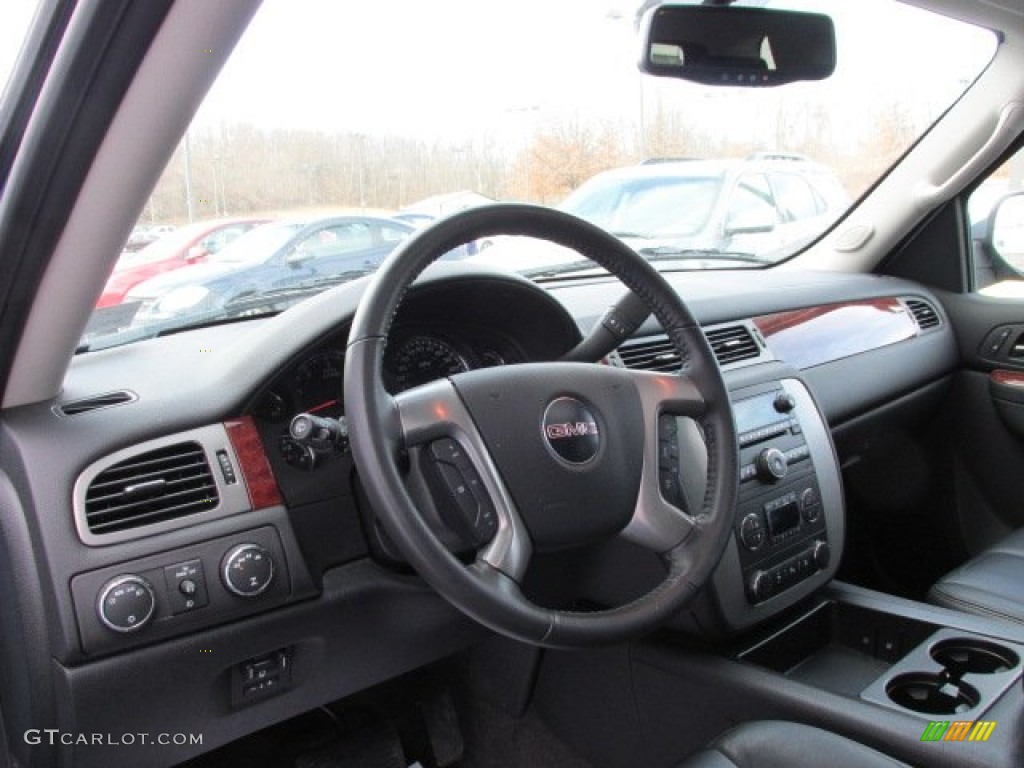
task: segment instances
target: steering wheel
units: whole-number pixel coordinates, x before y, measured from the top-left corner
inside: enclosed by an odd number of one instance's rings
[[[738,449],[727,389],[705,336],[678,295],[649,263],[612,235],[567,213],[533,205],[497,204],[470,209],[445,218],[404,243],[376,272],[353,319],[346,356],[344,392],[351,450],[367,496],[395,546],[434,589],[469,616],[496,631],[525,642],[550,647],[588,646],[641,636],[664,623],[696,594],[720,559],[732,527],[737,490]],[[382,362],[389,329],[404,293],[432,260],[467,241],[501,234],[537,237],[574,249],[614,274],[646,304],[660,322],[684,363],[678,376],[579,362],[528,363],[464,372],[391,396],[382,381]],[[525,596],[519,586],[534,551],[553,550],[619,535],[658,554],[665,562],[665,578],[647,593],[624,605],[589,613],[541,608]],[[410,489],[422,485],[422,463],[408,460],[422,451],[447,454],[475,490],[479,513],[496,523],[470,564],[451,553],[433,530]],[[670,473],[659,471],[660,452],[672,454],[678,417],[693,417],[701,427],[707,450],[707,482],[702,507],[690,514],[677,505]]]

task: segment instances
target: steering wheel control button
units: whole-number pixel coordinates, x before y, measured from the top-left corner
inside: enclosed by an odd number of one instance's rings
[[[788,471],[788,464],[785,456],[782,451],[776,448],[767,448],[760,453],[755,460],[756,471],[759,477],[766,482],[777,482],[785,477]]]
[[[202,560],[195,559],[168,566],[163,569],[169,603],[173,614],[185,613],[205,606],[209,603]]]
[[[427,478],[442,520],[458,536],[465,547],[477,547],[489,541],[497,531],[497,515],[479,475],[468,459],[462,446],[453,439],[445,438],[430,443]]]
[[[664,499],[676,507],[682,508],[682,497],[679,476],[679,464],[678,427],[677,418],[669,414],[662,414],[658,421],[658,462],[659,488]]]
[[[750,551],[754,551],[760,548],[765,542],[767,538],[767,530],[762,518],[758,513],[749,513],[742,521],[740,527],[740,539],[744,546]]]
[[[542,431],[545,443],[556,457],[565,463],[577,466],[588,463],[596,457],[601,447],[601,432],[593,412],[581,401],[572,397],[561,397],[551,401],[545,410],[542,421]]]
[[[445,438],[431,443],[431,453],[437,461],[444,463],[451,464],[462,470],[473,468],[467,457],[464,450],[458,442],[450,438]]]
[[[131,575],[123,575],[112,579],[103,586],[98,597],[97,608],[100,620],[107,628],[120,633],[128,633],[140,630],[152,619],[156,606],[155,595],[149,582],[139,576]]]
[[[239,597],[250,598],[260,595],[270,587],[274,576],[274,564],[270,553],[258,544],[246,543],[235,546],[224,556],[221,566],[221,573],[224,586],[232,593]]]

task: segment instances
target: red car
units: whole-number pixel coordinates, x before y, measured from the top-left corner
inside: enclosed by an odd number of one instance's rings
[[[106,284],[96,307],[101,308],[120,304],[130,289],[141,282],[162,273],[205,260],[206,256],[217,251],[232,240],[259,224],[265,223],[265,219],[220,219],[189,224],[176,229],[136,253],[126,254],[121,257]]]

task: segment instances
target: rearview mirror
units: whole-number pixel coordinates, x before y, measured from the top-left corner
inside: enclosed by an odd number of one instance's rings
[[[834,27],[830,17],[820,14],[744,7],[694,6],[659,6],[647,12],[641,26],[642,51],[640,71],[657,76],[678,78],[711,85],[755,87],[772,86],[803,80],[822,80],[834,72],[836,60]]]

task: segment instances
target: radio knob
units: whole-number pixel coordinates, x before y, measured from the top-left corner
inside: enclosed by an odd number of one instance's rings
[[[123,575],[115,578],[105,584],[100,592],[97,603],[99,617],[104,625],[115,632],[126,633],[137,631],[149,622],[155,612],[155,597],[152,587],[146,579],[133,575]]]
[[[257,544],[247,543],[232,548],[224,557],[222,561],[221,575],[225,587],[235,595],[248,598],[258,596],[268,589],[273,581],[274,571],[273,559],[267,550]]]
[[[776,411],[780,413],[789,413],[795,409],[796,405],[796,400],[789,392],[782,391],[774,398],[773,405]]]
[[[785,456],[782,451],[776,448],[767,448],[758,455],[755,460],[755,466],[759,478],[766,482],[776,482],[785,477],[788,471],[788,464]]]
[[[815,564],[821,571],[827,568],[831,559],[831,551],[827,542],[821,541],[817,541],[812,548],[812,557]]]

